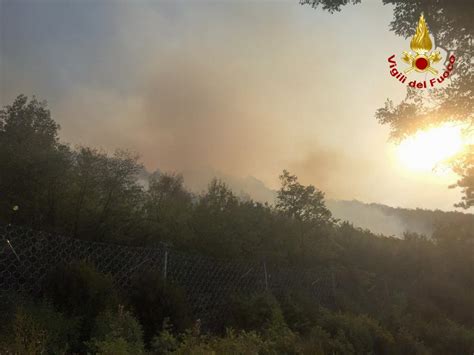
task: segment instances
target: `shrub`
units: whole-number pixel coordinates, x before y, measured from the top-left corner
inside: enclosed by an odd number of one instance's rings
[[[318,325],[310,330],[306,337],[301,341],[301,353],[304,354],[320,355],[327,354],[354,354],[355,352],[353,347],[345,336],[343,332],[337,332],[333,337]]]
[[[160,274],[156,272],[147,272],[137,277],[133,280],[130,292],[130,301],[135,313],[143,327],[144,333],[144,338],[147,344],[150,344],[152,338],[164,328],[164,323],[165,319],[169,320],[173,326],[173,330],[177,332],[181,332],[190,327],[192,323],[190,308],[184,293],[181,289],[169,282],[163,282]]]
[[[92,265],[84,262],[74,262],[74,263],[60,267],[48,274],[43,285],[43,296],[51,301],[60,311],[74,315],[78,315],[93,319],[100,313],[108,309],[116,309],[119,303],[119,299],[112,282],[111,278],[98,272]]]
[[[389,353],[393,351],[394,341],[392,334],[380,326],[377,321],[365,315],[354,315],[346,313],[332,313],[328,311],[323,311],[320,323],[321,327],[330,334],[332,338],[336,338],[340,340],[347,338],[347,341],[353,346],[355,353],[362,353],[366,354],[370,353],[381,354]]]
[[[297,354],[301,353],[301,343],[298,334],[292,331],[284,324],[279,324],[279,325],[271,327],[263,332],[263,337],[265,341],[265,347],[260,351],[264,353],[279,354]]]
[[[422,342],[416,339],[416,337],[409,331],[405,329],[401,328],[396,335],[395,342],[396,343],[395,348],[395,354],[414,355],[424,355],[431,354]]]
[[[93,354],[100,355],[123,355],[138,354],[142,352],[135,350],[128,342],[122,338],[113,338],[109,339],[101,340],[102,341],[97,340],[93,342],[94,351]]]
[[[300,354],[300,346],[298,336],[290,331],[286,327],[286,330],[282,329],[278,332],[268,332],[264,335],[260,334],[255,331],[236,331],[228,328],[224,336],[201,336],[189,331],[175,339],[175,347],[166,351],[161,350],[153,354],[175,354],[179,355],[196,354],[208,355],[221,354],[295,354]],[[310,352],[307,354],[314,354],[314,352]]]
[[[143,333],[140,325],[133,315],[125,310],[120,306],[117,312],[108,311],[99,315],[96,319],[91,339],[87,344],[90,351],[95,354],[139,354],[144,353],[144,347],[142,337]]]
[[[281,307],[284,317],[286,323],[290,329],[304,335],[311,331],[312,329],[317,323],[320,316],[319,308],[319,304],[301,294],[293,293],[284,297],[281,302]]]
[[[253,331],[251,330],[261,331],[266,329],[285,326],[284,318],[279,304],[273,295],[268,292],[249,295],[238,295],[231,298],[229,305],[229,310],[227,317],[226,327],[229,327],[240,330]]]
[[[156,336],[153,339],[150,346],[153,354],[159,355],[171,353],[177,349],[179,345],[179,339],[170,331],[170,327],[166,325],[166,319],[165,322],[164,329]]]
[[[196,354],[206,355],[223,354],[250,354],[269,353],[267,345],[262,337],[255,332],[236,332],[232,330],[227,330],[225,336],[221,337],[202,336],[198,336],[189,331],[182,335],[179,340],[180,340],[175,349],[169,352],[159,352],[162,353],[179,355]]]
[[[98,272],[92,265],[82,262],[76,262],[69,265],[65,265],[51,272],[45,279],[43,286],[43,297],[51,302],[60,311],[67,315],[80,318],[79,340],[82,342],[88,339],[96,317],[100,313],[117,308],[119,301],[117,294],[114,289],[111,279],[105,275]]]
[[[57,311],[48,302],[38,302],[36,303],[31,300],[16,297],[15,302],[10,302],[2,307],[2,320],[0,342],[0,353],[31,354],[49,353],[50,354],[65,354],[69,349],[71,343],[75,343],[76,339],[76,332],[77,320],[67,318]]]
[[[225,337],[217,337],[211,338],[208,342],[209,349],[212,349],[215,354],[257,354],[265,349],[265,341],[255,332],[236,332],[232,330],[227,330]]]
[[[469,329],[449,320],[441,320],[433,323],[425,323],[422,337],[425,342],[431,349],[434,354],[474,354],[474,329]]]

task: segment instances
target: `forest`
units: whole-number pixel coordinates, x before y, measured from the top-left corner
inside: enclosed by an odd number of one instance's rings
[[[266,292],[251,294],[237,294],[227,300],[230,310],[224,323],[203,328],[190,311],[184,290],[171,280],[164,281],[159,273],[145,273],[133,280],[133,286],[126,292],[116,289],[110,277],[97,271],[94,266],[79,260],[51,271],[45,279],[41,295],[1,293],[0,349],[2,353],[25,354],[95,353],[100,354],[352,354],[471,354],[474,350],[474,230],[471,219],[439,219],[431,236],[407,232],[402,239],[375,234],[334,218],[326,205],[324,192],[311,185],[302,185],[296,176],[283,169],[275,204],[263,204],[246,197],[239,197],[224,183],[217,179],[211,180],[206,191],[198,194],[187,191],[182,175],[174,173],[151,174],[145,187],[139,178],[143,169],[138,156],[126,151],[117,151],[113,154],[89,147],[72,147],[59,139],[60,127],[53,119],[46,102],[21,95],[0,111],[0,224],[22,226],[64,237],[116,244],[153,247],[162,242],[174,249],[220,260],[266,260],[270,263],[301,268],[323,268],[332,270],[339,283],[332,306],[319,304],[293,290],[282,296]],[[2,254],[11,252],[6,237],[2,236]]]

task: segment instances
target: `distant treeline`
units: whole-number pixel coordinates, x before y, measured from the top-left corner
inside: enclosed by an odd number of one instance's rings
[[[111,155],[89,147],[72,148],[58,139],[59,126],[53,121],[45,103],[21,95],[0,113],[0,221],[26,226],[83,239],[141,245],[152,245],[163,242],[176,248],[225,259],[264,259],[274,263],[311,268],[321,266],[332,269],[337,281],[336,310],[352,314],[365,314],[378,322],[395,340],[408,344],[405,353],[417,353],[421,347],[436,353],[468,353],[474,351],[474,231],[471,224],[461,220],[438,226],[430,240],[416,233],[409,233],[402,239],[380,237],[345,222],[335,220],[326,206],[323,193],[314,187],[300,184],[297,177],[284,170],[280,177],[281,183],[275,206],[237,197],[222,181],[212,180],[206,192],[194,194],[184,189],[182,176],[173,174],[152,174],[146,190],[137,178],[142,168],[137,157],[123,150]],[[328,337],[342,336],[336,328]],[[351,321],[341,316],[338,322]]]

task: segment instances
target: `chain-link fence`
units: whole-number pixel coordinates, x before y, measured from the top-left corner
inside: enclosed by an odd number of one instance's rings
[[[49,271],[61,264],[82,260],[93,263],[99,271],[111,275],[117,287],[124,289],[129,287],[133,276],[146,270],[158,270],[166,280],[170,280],[182,287],[185,291],[195,316],[205,322],[212,322],[225,317],[225,306],[230,296],[237,293],[247,294],[267,290],[279,297],[294,291],[305,294],[319,303],[327,305],[333,301],[333,286],[331,275],[321,270],[298,269],[266,264],[265,262],[250,262],[222,261],[207,257],[185,253],[161,246],[152,248],[136,247],[74,239],[31,230],[27,228],[9,225],[0,225],[0,292],[10,291],[35,294],[40,292],[43,279]]]

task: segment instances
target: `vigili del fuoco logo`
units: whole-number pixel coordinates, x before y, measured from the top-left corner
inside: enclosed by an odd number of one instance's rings
[[[454,68],[454,64],[456,60],[455,56],[451,55],[443,72],[440,75],[436,65],[443,59],[439,51],[432,51],[433,43],[430,37],[427,24],[422,12],[419,20],[415,35],[412,38],[410,44],[411,51],[404,51],[401,56],[402,61],[409,65],[402,71],[397,68],[397,63],[395,60],[395,54],[388,58],[390,70],[390,74],[395,78],[402,83],[406,83],[408,77],[413,73],[423,73],[430,74],[435,77],[429,79],[425,76],[424,80],[415,80],[409,81],[407,85],[414,88],[423,89],[430,88],[442,83],[445,79],[449,77]]]

